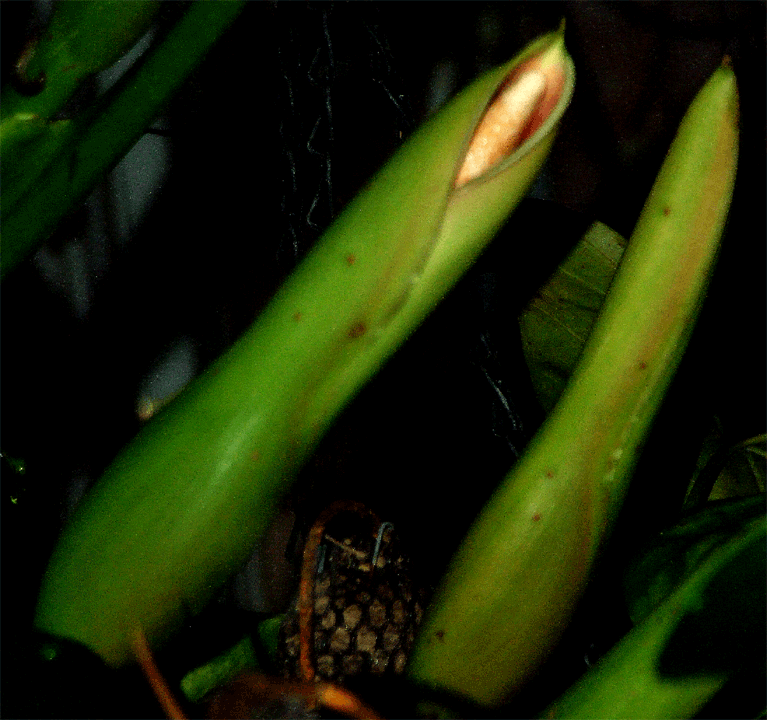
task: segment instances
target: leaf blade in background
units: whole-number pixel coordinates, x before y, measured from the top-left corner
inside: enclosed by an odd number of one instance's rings
[[[627,568],[624,577],[624,590],[630,616],[634,623],[639,623],[651,614],[653,610],[695,571],[715,549],[726,543],[746,525],[765,511],[765,495],[758,495],[747,499],[712,503],[703,510],[686,515],[678,524],[664,532],[645,546]]]
[[[544,718],[690,718],[720,690],[727,680],[744,670],[750,658],[764,654],[765,558],[764,545],[767,529],[764,516],[753,520],[723,545],[717,548],[691,576],[649,616],[629,633],[569,690],[542,713]],[[742,656],[738,656],[740,648],[730,641],[730,632],[747,645]]]
[[[553,408],[575,366],[598,315],[627,243],[625,239],[605,225],[597,222],[590,227],[573,250],[538,292],[519,317],[524,351],[537,397],[546,414]]]

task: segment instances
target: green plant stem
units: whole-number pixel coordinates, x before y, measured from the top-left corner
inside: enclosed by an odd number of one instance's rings
[[[51,145],[50,152],[37,157],[37,162],[46,169],[20,197],[13,194],[13,187],[2,199],[2,275],[13,268],[31,251],[35,244],[47,238],[61,220],[81,203],[101,178],[135,143],[244,7],[242,0],[227,0],[222,2],[194,2],[160,44],[149,51],[138,67],[132,70],[86,115],[66,122],[63,138]]]
[[[3,121],[17,114],[32,115],[49,120],[62,109],[85,78],[107,68],[134,44],[149,27],[161,5],[155,0],[98,0],[98,2],[62,2],[55,5],[52,19],[41,38],[33,39],[24,57],[17,65],[15,85],[39,82],[39,91],[23,93],[12,84],[3,88],[3,100],[0,115]]]

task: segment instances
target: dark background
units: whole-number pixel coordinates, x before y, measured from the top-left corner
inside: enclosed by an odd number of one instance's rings
[[[459,537],[541,420],[521,362],[513,317],[561,256],[595,218],[629,235],[683,111],[725,53],[732,57],[740,88],[742,117],[740,166],[728,231],[701,320],[639,471],[616,547],[623,549],[639,527],[644,537],[674,518],[702,435],[715,413],[733,440],[764,432],[765,367],[765,4],[761,2],[251,3],[167,110],[172,164],[149,212],[126,244],[115,241],[108,248],[108,263],[85,262],[93,296],[83,316],[31,257],[2,283],[2,450],[27,470],[22,476],[3,463],[2,582],[3,668],[9,668],[27,643],[39,579],[65,515],[67,489],[73,477],[95,478],[141,425],[134,411],[139,384],[155,360],[179,336],[193,337],[201,366],[220,354],[251,323],[281,280],[368,177],[446,95],[453,94],[481,71],[514,55],[528,41],[566,20],[566,42],[576,64],[576,94],[545,172],[527,203],[464,284],[360,396],[300,478],[290,507],[308,518],[330,497],[355,494],[389,516],[408,538],[426,579],[437,579]],[[625,618],[615,611],[604,627],[594,627],[616,588],[596,577],[605,598],[580,617],[571,651],[559,669],[563,688],[578,670],[584,647],[608,645],[625,629]],[[3,3],[2,70],[4,80],[34,19],[31,2]],[[83,212],[75,213],[47,243],[54,257],[76,242],[89,252]],[[486,377],[503,386],[513,413],[503,410]],[[16,690],[15,712],[23,712],[17,689],[3,670],[3,696]],[[164,9],[166,23],[182,6],[174,3]],[[602,576],[617,572],[609,554]]]

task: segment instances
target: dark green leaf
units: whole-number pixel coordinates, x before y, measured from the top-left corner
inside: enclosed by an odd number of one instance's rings
[[[624,582],[625,592],[631,618],[636,623],[641,622],[703,562],[714,549],[727,542],[748,523],[765,511],[764,495],[741,500],[713,503],[700,512],[688,515],[676,526],[664,532],[646,548],[640,552],[637,559],[629,565]]]
[[[577,362],[587,338],[598,315],[627,241],[603,223],[593,223],[573,250],[531,301],[519,318],[525,354],[537,396],[545,411],[549,412],[556,402]]]
[[[673,631],[658,661],[658,670],[662,676],[678,677],[696,675],[714,675],[731,672],[750,665],[764,662],[767,633],[767,558],[763,536],[756,536],[739,554],[721,567],[702,593],[698,606],[690,608]]]

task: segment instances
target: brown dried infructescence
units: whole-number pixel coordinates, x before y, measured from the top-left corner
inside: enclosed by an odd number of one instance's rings
[[[541,127],[558,102],[565,86],[566,76],[561,62],[552,62],[551,51],[546,51],[526,61],[512,71],[491,101],[476,129],[455,182],[456,189],[478,177],[513,153]]]
[[[400,675],[404,670],[427,599],[427,591],[416,582],[409,559],[390,523],[382,523],[376,515],[362,504],[351,501],[335,501],[320,514],[310,530],[304,550],[299,597],[284,619],[277,648],[277,658],[286,678],[294,680],[330,682],[341,685],[354,679]]]

